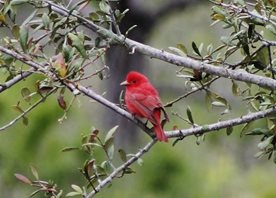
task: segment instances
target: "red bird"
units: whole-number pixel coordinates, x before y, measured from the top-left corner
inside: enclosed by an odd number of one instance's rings
[[[126,87],[125,98],[125,102],[128,109],[133,115],[139,117],[148,119],[152,123],[154,131],[156,135],[158,140],[161,141],[168,142],[168,139],[165,134],[160,120],[161,116],[161,111],[163,111],[166,121],[169,121],[167,114],[162,106],[158,91],[156,90],[150,82],[147,77],[140,73],[132,71],[127,74],[126,80],[119,85],[125,85]]]

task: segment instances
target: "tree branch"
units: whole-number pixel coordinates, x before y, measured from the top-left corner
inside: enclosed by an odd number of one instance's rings
[[[246,115],[241,116],[241,117],[219,122],[213,124],[205,125],[197,127],[186,129],[176,130],[170,131],[166,131],[166,136],[171,138],[174,137],[179,137],[183,138],[192,135],[199,135],[210,132],[225,128],[234,126],[254,121],[268,116],[276,113],[276,107],[274,106],[266,110],[250,113]]]
[[[157,141],[156,139],[155,139],[150,142],[143,148],[128,160],[123,164],[115,170],[107,177],[102,181],[101,181],[97,187],[95,187],[95,190],[94,190],[88,194],[85,198],[91,198],[104,187],[108,184],[111,183],[114,178],[128,167],[135,162],[151,149],[152,147]]]
[[[256,120],[256,119],[263,118],[269,115],[276,113],[276,108],[274,107],[267,110],[253,113],[250,113],[239,118],[237,118],[212,124],[204,126],[187,129],[171,131],[167,131],[166,134],[169,137],[178,137],[182,139],[185,137],[193,135],[200,135],[205,133],[210,132],[216,131],[220,129],[245,123]],[[91,198],[105,186],[110,183],[115,177],[125,169],[135,162],[143,155],[156,143],[156,138],[149,143],[141,150],[126,162],[119,167],[115,170],[106,178],[101,182],[99,184],[93,191],[88,194],[85,198]]]
[[[33,69],[28,70],[30,71],[26,71],[19,74],[10,80],[2,84],[0,84],[0,93],[11,87],[17,83],[31,75],[35,70]]]
[[[184,130],[167,131],[166,133],[168,137],[185,137],[189,135],[196,134],[200,134],[214,130],[216,130],[245,123],[261,118],[265,117],[271,114],[276,112],[276,109],[273,107],[270,109],[249,114],[232,120],[224,121],[211,125],[206,126],[202,126]],[[131,114],[119,107],[115,104],[109,101],[100,95],[95,93],[93,90],[84,87],[84,86],[64,80],[63,81],[60,79],[64,85],[65,85],[76,95],[81,93],[97,101],[107,107],[113,110],[124,117],[132,121],[149,135],[153,138],[152,131],[148,128],[140,121],[132,116]],[[21,55],[8,49],[4,48],[0,46],[0,51],[16,58],[20,61],[44,73],[48,76],[53,76],[49,72],[38,63],[34,62],[30,60],[27,60]]]
[[[65,8],[54,3],[50,1],[45,1],[51,8],[55,12],[67,17],[71,15],[75,17],[86,27],[97,33],[99,35],[106,38],[112,38],[113,42],[127,47],[131,51],[135,52],[136,51],[142,54],[146,55],[150,57],[159,59],[175,65],[197,70],[205,72],[214,75],[232,79],[239,81],[256,84],[258,86],[270,89],[276,89],[276,80],[270,78],[249,73],[243,70],[233,70],[222,67],[220,67],[209,64],[192,59],[188,57],[183,57],[161,50],[152,47],[135,41],[124,37],[125,36],[119,36],[108,30],[102,27],[95,24],[91,21],[70,11]]]
[[[213,124],[207,125],[186,129],[177,130],[171,131],[165,131],[166,135],[170,138],[178,138],[176,141],[183,139],[185,137],[193,135],[200,135],[208,132],[215,131],[220,129],[234,126],[253,121],[258,119],[263,118],[276,113],[276,107],[272,107],[266,110],[252,113],[236,118],[225,121],[218,122]],[[146,132],[149,134],[152,134],[150,130],[143,123],[136,119],[129,113],[124,110],[113,103],[107,100],[100,95],[96,94],[94,91],[83,86],[66,80],[59,79],[62,83],[68,87],[75,95],[81,93],[111,109],[135,123]],[[89,193],[85,198],[90,198],[94,196],[97,192],[109,183],[120,173],[140,158],[144,154],[157,142],[156,138],[155,138],[140,151],[130,158],[127,162],[123,164],[115,170],[97,186],[95,190]],[[38,69],[43,73],[45,73],[48,77],[54,75],[49,71],[42,67],[41,64],[28,60],[27,60],[21,55],[8,49],[4,48],[0,46],[0,51],[16,58],[20,61],[36,69]],[[24,115],[29,111],[27,110]]]
[[[32,105],[22,113],[14,119],[7,124],[1,127],[0,128],[0,132],[5,130],[13,125],[19,120],[25,116],[31,111],[35,108],[40,104],[45,101],[45,99],[49,96],[55,91],[57,90],[57,88],[53,88],[53,89],[49,91],[46,95],[47,96],[44,96],[35,103]]]

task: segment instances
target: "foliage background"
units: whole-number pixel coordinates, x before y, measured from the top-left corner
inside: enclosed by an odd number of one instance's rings
[[[158,143],[151,152],[143,157],[143,166],[135,165],[134,169],[136,173],[114,181],[111,188],[104,189],[97,197],[143,197],[147,198],[160,197],[253,197],[269,198],[276,197],[276,191],[274,181],[276,174],[274,164],[265,159],[257,159],[253,157],[257,150],[257,140],[252,137],[246,137],[240,138],[240,127],[235,127],[235,131],[230,137],[226,137],[226,132],[208,134],[205,141],[198,146],[195,137],[190,137],[173,147],[169,144]],[[27,197],[33,189],[18,182],[12,174],[19,172],[31,177],[30,165],[37,167],[41,179],[53,180],[62,188],[69,190],[71,183],[76,184],[84,182],[77,168],[81,166],[86,156],[79,151],[66,153],[60,152],[65,146],[80,145],[81,134],[87,134],[92,127],[99,128],[103,134],[108,130],[104,115],[97,112],[102,112],[104,107],[90,101],[83,97],[76,104],[64,123],[59,124],[57,120],[62,116],[63,112],[58,105],[56,97],[52,97],[28,116],[29,122],[27,127],[20,122],[0,135],[0,191],[1,197]],[[181,12],[177,12],[163,19],[161,23],[150,33],[148,44],[165,49],[169,46],[174,46],[178,43],[184,43],[191,52],[191,41],[216,44],[224,32],[219,25],[210,28],[211,5],[202,4]],[[187,91],[184,84],[184,79],[175,77],[176,67],[160,61],[147,58],[149,75],[152,82],[160,90],[160,94],[164,103]],[[183,100],[168,111],[184,115],[187,104],[191,107],[195,120],[202,120],[206,123],[218,120],[219,107],[208,111],[204,104],[204,97],[200,93]],[[34,85],[37,79],[32,77],[13,88],[2,93],[0,99],[0,125],[4,124],[18,114],[12,107],[19,99],[23,105],[28,106],[23,100],[21,94],[18,90],[26,86],[30,87]],[[247,112],[247,106],[231,96],[231,88],[223,80],[220,86],[211,88],[229,99],[234,113],[241,114]],[[129,153],[134,152],[149,139],[142,132],[140,138],[135,144],[123,145],[117,144],[117,149],[124,147]],[[188,127],[181,120],[171,115],[172,122],[165,128],[170,129],[176,124],[179,128]],[[100,92],[108,91],[108,87],[104,86],[99,79],[94,79],[93,86]],[[4,81],[7,76],[1,74],[0,81]],[[124,129],[121,125],[117,133]],[[256,124],[263,125],[262,121]],[[230,113],[230,117],[235,116]]]

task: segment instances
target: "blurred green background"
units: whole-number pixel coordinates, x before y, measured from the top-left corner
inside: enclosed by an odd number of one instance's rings
[[[114,180],[111,187],[103,189],[96,197],[130,197],[134,198],[177,197],[194,198],[198,197],[253,198],[272,198],[276,197],[275,179],[276,173],[275,165],[266,159],[257,159],[253,157],[257,150],[258,139],[247,137],[240,138],[241,127],[235,127],[234,133],[227,137],[225,131],[220,131],[206,135],[206,140],[197,146],[195,137],[188,137],[173,147],[169,144],[159,143],[148,153],[143,158],[143,166],[136,165],[132,166],[136,173]],[[80,146],[81,134],[88,134],[92,127],[100,129],[103,137],[108,128],[105,123],[105,117],[101,113],[105,108],[83,96],[79,97],[74,106],[68,115],[68,119],[59,125],[58,119],[64,114],[57,102],[57,94],[48,99],[28,116],[29,122],[28,126],[23,125],[21,121],[7,130],[0,133],[0,198],[10,198],[27,197],[35,189],[17,181],[13,173],[21,173],[31,178],[30,164],[36,167],[42,180],[52,180],[67,193],[70,189],[71,184],[81,185],[86,183],[78,170],[82,165],[87,156],[78,151],[64,153],[60,151],[66,146]],[[226,33],[218,26],[210,27],[211,4],[204,4],[191,7],[181,12],[174,13],[162,19],[151,33],[147,42],[154,47],[166,49],[179,43],[184,44],[191,53],[191,42],[218,45],[220,36]],[[204,93],[198,93],[193,95],[167,110],[172,120],[165,128],[170,131],[175,124],[179,128],[189,127],[186,123],[171,114],[173,111],[185,116],[188,104],[192,109],[195,122],[199,124],[205,124],[215,122],[220,118],[225,119],[248,113],[246,104],[241,102],[241,98],[232,96],[231,87],[229,81],[221,81],[210,88],[216,92],[228,99],[232,107],[232,111],[227,115],[221,116],[220,112],[224,110],[216,107],[210,111],[204,106]],[[157,60],[146,57],[149,68],[149,77],[154,85],[159,89],[162,100],[165,103],[188,91],[184,84],[187,79],[175,77],[178,67]],[[23,101],[20,91],[25,86],[35,92],[34,82],[41,77],[35,76],[0,94],[0,122],[1,126],[19,114],[11,108],[20,100],[22,106],[26,107],[30,105]],[[116,144],[116,149],[123,148],[129,153],[134,153],[150,140],[142,131],[139,141],[125,145]],[[99,93],[108,91],[108,87],[102,86],[100,80],[95,78],[90,82]],[[1,83],[8,77],[1,72]],[[119,126],[117,133],[124,130],[123,126]],[[70,99],[70,93],[66,98],[68,103]],[[154,4],[149,0],[149,7]],[[263,125],[262,120],[256,124]],[[37,197],[44,197],[40,193]]]

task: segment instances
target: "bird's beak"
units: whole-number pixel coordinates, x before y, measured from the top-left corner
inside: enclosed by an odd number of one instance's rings
[[[126,86],[130,84],[126,81],[122,81],[124,82],[120,83],[121,86]]]

